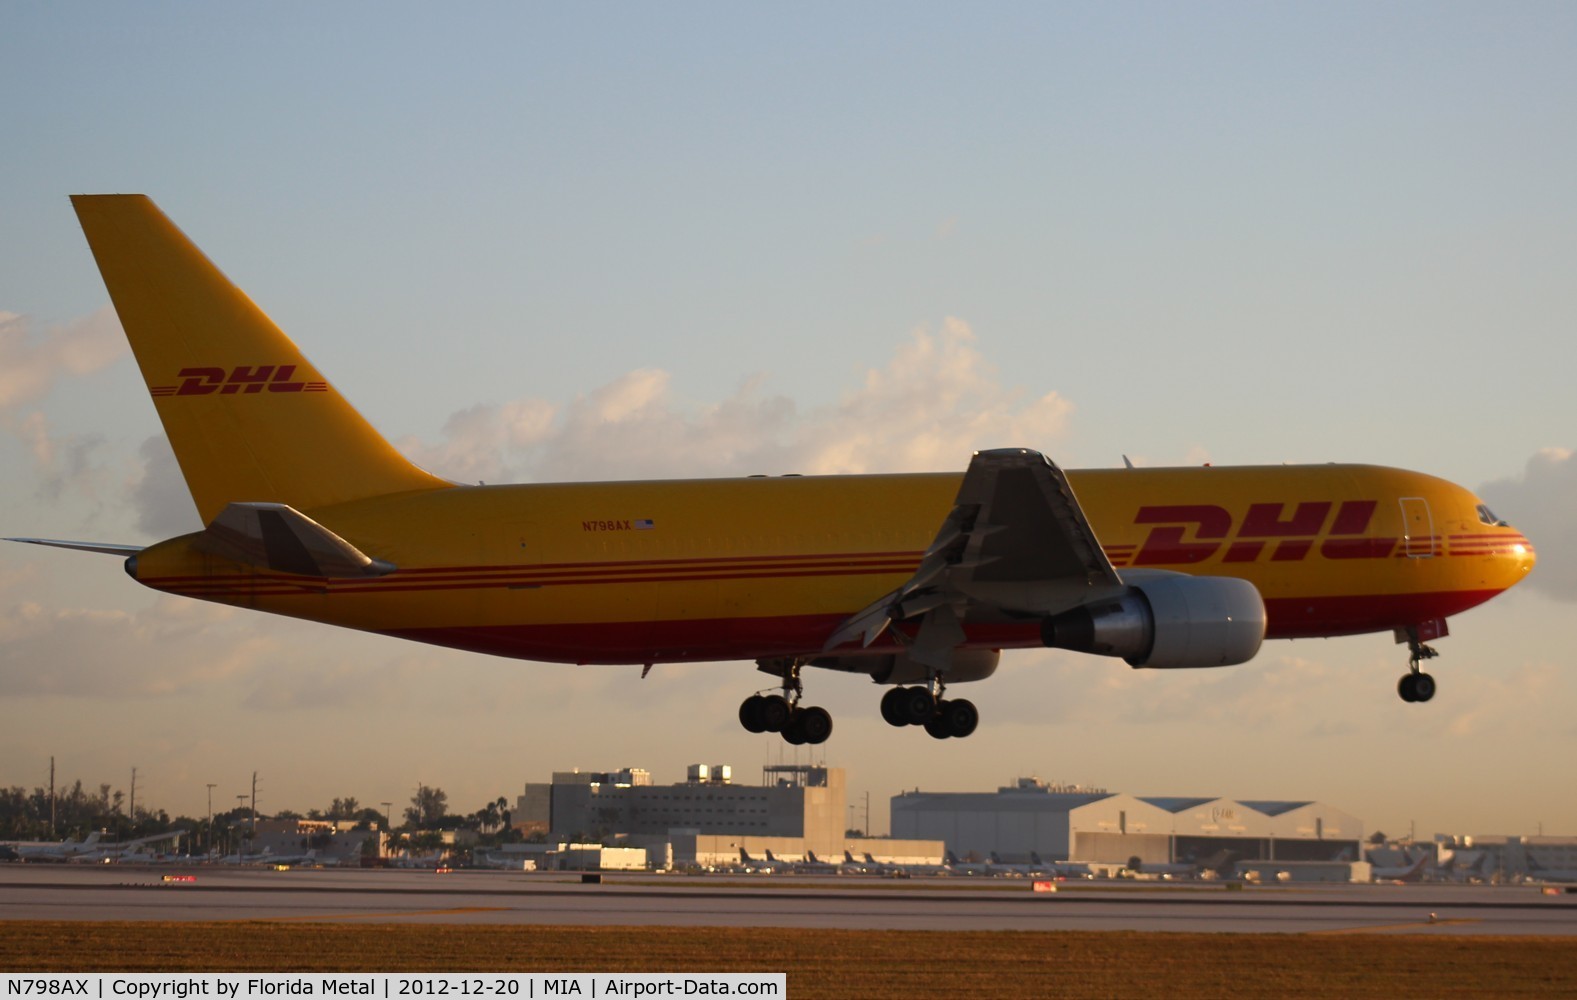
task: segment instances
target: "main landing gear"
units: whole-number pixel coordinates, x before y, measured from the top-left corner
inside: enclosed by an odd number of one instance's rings
[[[780,733],[785,741],[792,745],[817,744],[825,742],[832,732],[833,724],[830,714],[823,708],[801,706],[802,688],[799,676],[799,668],[797,664],[788,668],[783,677],[782,694],[765,695],[758,693],[747,698],[740,706],[739,713],[740,722],[746,730],[753,733],[770,732]]]
[[[1432,675],[1420,670],[1420,662],[1439,656],[1436,650],[1420,641],[1416,628],[1408,630],[1407,637],[1410,654],[1408,674],[1403,675],[1398,684],[1398,693],[1404,702],[1419,703],[1430,701],[1436,692],[1436,683]]]
[[[978,712],[972,702],[963,699],[949,700],[943,698],[943,686],[938,680],[934,694],[930,686],[896,687],[886,692],[881,701],[881,713],[885,721],[896,727],[914,725],[923,726],[928,734],[937,739],[967,737],[975,731],[979,720]]]

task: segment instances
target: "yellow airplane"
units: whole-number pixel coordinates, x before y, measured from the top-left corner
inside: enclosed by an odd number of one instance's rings
[[[1266,639],[1392,632],[1411,654],[1398,690],[1405,701],[1429,701],[1436,682],[1419,668],[1452,617],[1515,585],[1534,566],[1533,546],[1467,490],[1428,475],[1364,464],[1064,471],[1036,451],[1016,448],[976,452],[963,473],[485,486],[457,485],[417,468],[381,437],[263,313],[143,195],[74,196],[77,213],[206,529],[146,547],[16,539],[118,554],[135,580],[163,592],[495,655],[589,665],[749,659],[778,681],[740,705],[742,725],[798,744],[824,742],[833,726],[827,711],[802,704],[801,668],[814,666],[866,675],[886,686],[881,715],[894,726],[919,725],[936,738],[969,736],[979,719],[969,700],[944,698],[946,685],[989,678],[1004,648],[1055,647],[1121,658],[1135,668],[1213,667],[1248,662]]]

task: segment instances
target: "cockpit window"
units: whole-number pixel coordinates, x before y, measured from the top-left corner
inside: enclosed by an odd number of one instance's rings
[[[1482,523],[1490,526],[1501,527],[1509,527],[1508,522],[1497,518],[1495,514],[1485,505],[1481,504],[1476,507],[1478,516]]]

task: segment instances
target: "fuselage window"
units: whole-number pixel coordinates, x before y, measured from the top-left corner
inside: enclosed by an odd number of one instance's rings
[[[1497,518],[1487,505],[1481,504],[1476,507],[1478,516],[1482,523],[1490,526],[1501,527],[1509,527],[1508,522]]]

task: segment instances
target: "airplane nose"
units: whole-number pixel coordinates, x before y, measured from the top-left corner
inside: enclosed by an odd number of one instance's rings
[[[1521,560],[1521,569],[1524,574],[1531,570],[1535,565],[1537,560],[1535,550],[1531,543],[1524,537],[1516,549],[1520,550]]]

